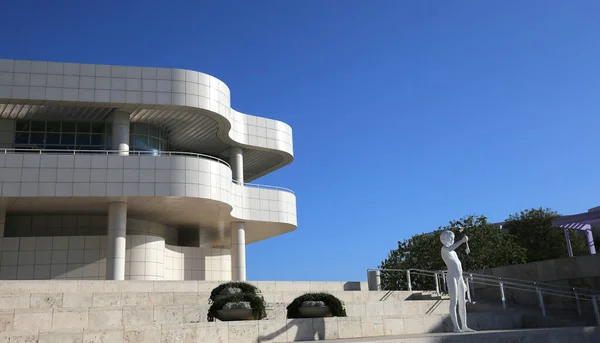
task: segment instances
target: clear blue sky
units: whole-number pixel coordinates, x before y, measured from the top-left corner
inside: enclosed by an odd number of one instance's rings
[[[455,1],[246,0],[232,1],[54,1],[4,0],[0,25],[0,57],[7,58],[188,68],[212,74],[231,86],[233,107],[243,112],[282,120],[293,126],[296,159],[292,164],[257,181],[295,189],[298,199],[299,228],[294,232],[247,247],[248,278],[267,280],[365,280],[368,267],[376,267],[399,241],[415,233],[428,231],[466,214],[483,214],[493,221],[501,221],[510,214],[529,207],[550,207],[562,213],[577,213],[600,204],[598,193],[599,176],[600,72],[600,2],[551,0]]]

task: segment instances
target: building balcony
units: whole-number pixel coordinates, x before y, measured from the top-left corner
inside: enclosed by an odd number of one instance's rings
[[[118,199],[126,201],[130,217],[153,221],[174,227],[198,227],[218,229],[227,227],[231,221],[242,220],[248,224],[247,244],[294,230],[297,226],[296,213],[296,198],[293,192],[285,188],[254,184],[240,184],[233,181],[231,168],[227,162],[212,156],[183,152],[153,152],[131,151],[128,156],[120,156],[117,151],[103,150],[28,150],[2,149],[0,153],[0,171],[1,199],[8,211],[19,213],[106,213],[107,204]]]

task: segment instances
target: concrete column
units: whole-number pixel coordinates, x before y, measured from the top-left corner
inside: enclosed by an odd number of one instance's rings
[[[130,115],[127,113],[118,111],[113,114],[112,129],[112,145],[111,150],[119,150],[119,155],[124,156],[129,156],[129,144],[130,140],[129,136],[130,128]]]
[[[566,228],[565,227],[564,232],[565,237],[568,253],[569,257],[573,257],[573,252],[571,243],[570,238],[569,230]]]
[[[4,237],[5,224],[6,218],[6,209],[4,208],[0,208],[0,238]]]
[[[234,181],[242,184],[244,183],[243,160],[243,149],[239,147],[231,147],[229,155],[229,163],[231,167],[232,171],[232,176]]]
[[[596,254],[595,244],[592,231],[591,226],[586,231],[585,229],[586,241],[586,245],[588,246],[589,252],[592,255]]]
[[[231,224],[231,261],[232,281],[246,281],[246,272],[245,233],[245,222],[235,222]]]
[[[380,291],[381,289],[381,275],[379,270],[372,270],[368,271],[368,287],[369,291]]]
[[[123,202],[114,202],[109,204],[108,219],[108,237],[107,242],[108,246],[106,266],[106,280],[124,280],[125,276],[126,237],[127,209],[127,204]]]

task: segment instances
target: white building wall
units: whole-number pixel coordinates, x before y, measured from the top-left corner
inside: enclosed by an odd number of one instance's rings
[[[107,215],[63,215],[59,214],[21,215],[7,215],[5,232],[4,236],[13,237],[32,237],[55,236],[104,236],[107,232]],[[162,237],[169,244],[176,244],[177,240],[177,230],[162,224],[151,221],[127,218],[127,235],[148,235]]]
[[[232,182],[232,170],[226,165],[206,158],[175,156],[149,156],[83,155],[49,154],[0,154],[0,181],[2,182],[1,197],[101,197],[172,196],[191,198],[200,198],[227,203],[233,207],[232,216],[241,220],[266,221],[297,225],[296,198],[294,194],[283,190],[240,186]]]
[[[210,75],[190,70],[145,67],[101,65],[0,59],[0,102],[8,100],[71,104],[92,104],[115,107],[133,105],[141,107],[152,107],[156,105],[189,111],[193,109],[208,111],[227,120],[231,128],[227,134],[230,139],[239,143],[279,151],[293,155],[292,129],[289,125],[276,120],[244,114],[231,108],[230,90],[224,82]],[[151,87],[143,92],[139,90],[126,90],[121,87],[113,87],[124,82],[128,84],[146,85]]]
[[[6,237],[0,239],[0,280],[64,279],[104,280],[106,270],[106,256],[107,240],[106,236],[57,236],[53,237]],[[201,280],[214,281],[231,280],[231,257],[228,249],[167,246],[163,238],[146,235],[127,235],[127,242],[125,279],[134,280]]]

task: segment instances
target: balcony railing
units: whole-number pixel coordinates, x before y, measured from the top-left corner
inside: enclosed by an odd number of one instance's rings
[[[0,150],[0,153],[6,154],[21,153],[44,154],[54,154],[87,155],[91,154],[102,155],[117,155],[122,151],[114,150],[88,150],[52,149],[32,149],[6,148]],[[204,158],[218,162],[223,164],[230,168],[230,165],[225,161],[216,157],[204,154],[187,152],[167,151],[128,151],[129,156],[187,156],[199,158]],[[247,187],[282,191],[294,194],[292,190],[282,187],[250,183],[244,183],[233,180],[233,183]]]
[[[287,188],[275,186],[266,185],[250,183],[244,183],[237,181],[233,180],[233,183],[247,187],[255,188],[264,189],[274,190],[287,192],[293,194],[295,194],[292,190]]]
[[[73,149],[75,150],[67,149],[27,149],[12,148],[8,149],[2,149],[4,154],[15,153],[24,153],[47,154],[63,154],[80,155],[84,154],[89,155],[89,154],[104,155],[117,155],[122,151],[116,150],[83,150]],[[188,156],[200,158],[204,158],[216,161],[230,167],[230,165],[225,161],[216,157],[204,154],[185,152],[161,151],[129,151],[128,156]]]

